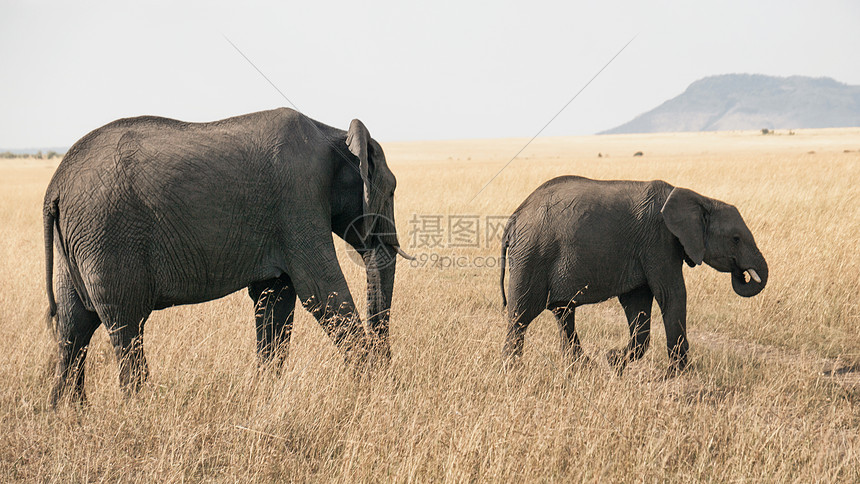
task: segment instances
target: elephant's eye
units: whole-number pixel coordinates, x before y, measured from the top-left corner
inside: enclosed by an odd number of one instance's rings
[[[733,243],[735,244],[739,244],[741,240],[740,236],[738,235],[734,235],[732,238]]]

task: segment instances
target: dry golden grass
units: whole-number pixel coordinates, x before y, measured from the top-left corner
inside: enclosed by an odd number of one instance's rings
[[[860,478],[860,387],[851,373],[834,378],[820,373],[829,365],[860,364],[860,269],[858,263],[860,224],[860,129],[803,131],[766,136],[750,132],[699,134],[639,135],[538,139],[476,198],[471,198],[527,140],[517,139],[386,144],[386,155],[399,180],[396,202],[402,244],[409,248],[412,215],[508,215],[540,182],[563,173],[601,178],[662,179],[738,205],[770,265],[770,283],[761,295],[747,300],[733,294],[728,276],[704,267],[687,270],[692,369],[674,381],[659,378],[667,364],[662,323],[656,314],[652,349],[621,378],[614,377],[602,361],[602,353],[625,342],[626,324],[616,301],[579,309],[577,325],[585,350],[599,362],[570,374],[562,370],[554,319],[545,313],[529,328],[523,369],[502,373],[498,360],[504,331],[496,268],[411,267],[407,261],[399,262],[392,316],[393,362],[388,372],[357,380],[313,319],[305,311],[298,314],[290,358],[280,375],[256,371],[251,301],[241,292],[215,302],[155,312],[146,327],[146,349],[152,372],[150,384],[134,398],[123,398],[118,388],[115,362],[103,328],[95,336],[88,361],[89,408],[46,409],[49,381],[44,367],[53,345],[42,321],[45,308],[40,203],[55,162],[0,161],[0,256],[0,481],[80,482],[89,481],[524,481],[801,481],[857,482]],[[342,264],[360,305],[364,286],[362,269],[343,256]],[[498,256],[498,243],[479,249],[434,249],[440,256]]]

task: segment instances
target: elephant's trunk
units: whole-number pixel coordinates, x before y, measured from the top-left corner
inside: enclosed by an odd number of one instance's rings
[[[372,228],[373,235],[378,238],[381,243],[391,246],[396,247],[400,246],[397,235],[394,218],[393,200],[385,203],[379,216],[374,218],[374,225]]]
[[[734,291],[739,295],[743,297],[751,297],[760,293],[764,288],[768,279],[768,267],[764,258],[759,255],[758,259],[754,264],[742,265],[736,265],[732,271],[732,286]]]
[[[372,336],[379,355],[386,359],[390,358],[389,327],[390,310],[392,298],[397,254],[395,248],[386,244],[378,244],[372,249],[367,251],[363,255],[367,273],[367,324]]]

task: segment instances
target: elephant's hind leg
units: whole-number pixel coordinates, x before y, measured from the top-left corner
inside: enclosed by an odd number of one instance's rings
[[[139,301],[131,300],[123,304],[95,302],[95,307],[109,334],[119,366],[119,376],[120,388],[127,393],[138,391],[149,376],[149,372],[143,349],[143,331],[144,325],[150,313]],[[139,295],[143,292],[133,290],[129,293]]]
[[[248,288],[250,297],[255,301],[255,319],[258,356],[261,364],[272,364],[276,367],[280,367],[288,354],[293,323],[296,298],[296,293],[292,282],[287,274],[278,278],[252,283]]]
[[[547,296],[547,290],[545,284],[535,284],[530,273],[519,270],[512,270],[509,282],[507,311],[508,315],[507,332],[502,355],[503,362],[507,365],[516,363],[522,355],[523,351],[525,334],[530,323],[546,308]],[[511,267],[522,267],[524,263],[517,264],[512,260]]]
[[[509,306],[508,311],[508,321],[507,332],[503,349],[502,359],[506,365],[516,363],[522,355],[523,351],[525,334],[528,327],[531,323],[544,308],[529,306],[521,308]]]
[[[71,278],[66,270],[61,270],[58,276],[57,293],[58,299],[57,328],[58,358],[53,388],[50,397],[50,404],[55,407],[67,392],[71,401],[82,403],[86,401],[84,386],[85,376],[85,361],[88,346],[95,331],[101,323],[97,314],[87,310],[72,285]]]
[[[146,318],[140,318],[124,318],[128,323],[121,325],[117,323],[112,324],[109,330],[110,337],[119,365],[119,376],[120,388],[125,392],[137,392],[148,378],[149,372],[143,348],[142,328]]]
[[[584,356],[580,342],[575,329],[575,308],[572,304],[565,306],[556,308],[552,310],[558,324],[560,334],[561,350],[563,357],[567,360],[573,362],[579,360]]]
[[[610,364],[620,374],[628,362],[634,361],[642,357],[648,348],[650,340],[651,312],[654,298],[652,292],[648,286],[643,286],[617,297],[623,308],[628,322],[630,338],[625,348],[620,350],[612,350],[607,356]]]

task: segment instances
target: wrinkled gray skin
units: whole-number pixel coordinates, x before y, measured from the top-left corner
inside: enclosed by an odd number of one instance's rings
[[[642,357],[649,344],[652,303],[655,298],[662,311],[670,360],[669,375],[676,374],[687,366],[688,341],[686,335],[686,292],[682,268],[684,260],[692,267],[704,262],[721,272],[730,272],[734,291],[741,296],[750,297],[759,293],[767,283],[768,267],[741,215],[734,206],[661,181],[601,181],[573,176],[563,176],[546,182],[532,193],[514,213],[506,226],[502,242],[501,284],[503,301],[507,306],[509,323],[504,350],[505,360],[515,359],[522,354],[525,332],[530,322],[545,309],[552,311],[558,321],[563,352],[572,359],[580,358],[582,351],[574,325],[576,307],[618,297],[628,320],[630,339],[625,348],[608,352],[609,362],[620,374],[627,363]],[[509,290],[505,300],[505,257],[510,264]],[[761,282],[746,279],[745,271],[751,269],[756,272]]]
[[[388,328],[398,242],[393,224],[395,179],[378,144],[359,120],[353,120],[347,132],[320,123],[292,110],[283,108],[206,123],[190,123],[150,116],[117,120],[88,134],[68,151],[48,187],[43,205],[50,316],[55,316],[59,355],[51,401],[55,404],[67,392],[75,400],[84,401],[84,361],[91,336],[101,323],[108,329],[120,367],[119,379],[123,390],[136,390],[149,374],[142,347],[143,325],[153,310],[216,299],[246,286],[256,306],[257,348],[262,362],[281,364],[289,342],[296,297],[311,312],[352,362],[359,363],[371,356],[389,357]],[[332,231],[361,253],[367,267],[368,328],[365,332],[335,253]],[[52,286],[53,245],[58,253],[56,303]]]

